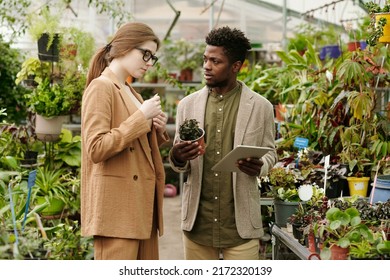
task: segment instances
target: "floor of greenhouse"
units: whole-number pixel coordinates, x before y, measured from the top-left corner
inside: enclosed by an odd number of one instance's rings
[[[182,196],[178,195],[174,197],[164,197],[164,234],[159,240],[160,256],[160,260],[184,260],[183,246],[182,239],[182,232],[180,228],[181,218],[181,197]],[[261,246],[260,251],[260,259],[270,259],[270,242],[267,242],[265,246]]]
[[[182,196],[178,195],[174,197],[164,197],[164,235],[159,239],[160,255],[160,260],[182,260],[184,259],[182,239],[182,232],[180,228],[181,212],[181,197]]]

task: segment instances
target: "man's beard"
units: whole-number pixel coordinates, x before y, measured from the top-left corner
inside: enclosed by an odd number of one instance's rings
[[[224,81],[219,81],[210,83],[206,83],[206,86],[211,89],[213,88],[217,88],[226,86],[228,81],[226,80],[222,80]]]

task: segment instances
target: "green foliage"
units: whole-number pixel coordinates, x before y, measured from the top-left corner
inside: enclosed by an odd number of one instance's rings
[[[71,131],[66,129],[62,129],[59,141],[57,141],[54,145],[56,152],[54,156],[54,164],[56,168],[66,168],[68,167],[76,169],[81,167],[81,136],[77,135],[73,136]]]
[[[337,245],[343,248],[350,248],[351,246],[356,248],[365,246],[375,243],[374,233],[366,224],[362,222],[359,212],[355,207],[351,207],[345,210],[341,210],[335,207],[331,207],[326,213],[326,223],[320,228],[321,235],[324,239],[324,247],[321,253],[321,258],[328,259],[329,257],[329,246]]]
[[[61,14],[58,10],[55,14],[52,9],[51,11],[49,6],[43,6],[43,8],[39,10],[38,14],[33,13],[29,14],[27,19],[29,28],[27,28],[33,40],[36,41],[45,33],[48,34],[48,40],[47,49],[49,49],[53,42],[55,34],[62,34],[63,28],[60,22]]]
[[[95,52],[96,47],[95,44],[95,40],[91,33],[82,30],[76,27],[70,27],[65,30],[63,41],[63,45],[70,44],[74,44],[77,50],[75,60],[76,65],[81,64],[84,69],[88,68],[90,60]]]
[[[32,2],[31,0],[2,0],[0,3],[0,23],[5,30],[9,30],[11,37],[11,41],[16,38],[24,34],[28,26],[27,25],[25,20],[27,16],[30,6]]]
[[[26,105],[23,96],[29,91],[21,86],[15,84],[15,79],[18,72],[20,68],[21,62],[22,57],[18,50],[11,48],[10,44],[4,41],[0,34],[0,103],[2,107],[7,109],[7,113],[6,120],[11,123],[20,123],[26,118],[27,114],[26,109],[25,111]]]
[[[161,64],[166,68],[171,70],[194,69],[201,67],[203,62],[203,54],[205,46],[204,43],[199,43],[191,42],[187,40],[183,39],[173,41],[169,40],[164,41],[161,48]]]
[[[50,239],[49,239],[44,243],[44,247],[47,251],[47,259],[52,260],[91,260],[93,257],[93,242],[92,237],[81,237],[81,228],[78,221],[70,221],[67,223],[61,223],[52,228],[53,233]]]
[[[77,99],[74,99],[73,94],[69,96],[69,92],[65,90],[63,86],[57,83],[51,84],[49,79],[45,78],[42,83],[37,86],[31,93],[26,95],[27,103],[31,107],[32,111],[36,113],[45,117],[49,117],[67,115],[76,103]]]
[[[179,130],[180,139],[185,141],[198,139],[203,134],[203,130],[199,127],[199,122],[195,119],[187,119],[180,125]]]
[[[15,82],[18,86],[23,80],[31,79],[32,77],[33,79],[36,84],[40,84],[43,80],[46,77],[50,75],[50,71],[51,71],[49,63],[47,62],[40,61],[39,59],[34,57],[30,57],[23,62],[20,71],[17,73]]]
[[[69,186],[69,181],[67,178],[67,173],[66,169],[62,168],[56,169],[53,170],[46,166],[37,168],[37,174],[35,184],[35,196],[42,197],[46,197],[47,199],[56,198],[61,200],[67,204],[69,203],[69,198],[73,197],[72,192]]]
[[[105,0],[88,0],[88,7],[95,7],[97,10],[99,14],[106,14],[111,18],[117,21],[117,25],[119,26],[124,23],[132,19],[132,16],[127,7],[126,9],[126,1],[124,0],[117,0],[108,2]]]

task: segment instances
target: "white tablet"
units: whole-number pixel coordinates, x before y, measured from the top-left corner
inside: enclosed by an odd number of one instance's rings
[[[244,145],[239,145],[231,151],[223,158],[216,164],[212,168],[213,171],[236,172],[241,171],[236,166],[236,162],[240,159],[245,159],[251,157],[256,158],[260,158],[270,151],[273,151],[274,149],[267,147],[248,146]]]

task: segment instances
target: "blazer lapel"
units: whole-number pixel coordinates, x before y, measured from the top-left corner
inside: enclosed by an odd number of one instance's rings
[[[253,105],[252,96],[248,94],[246,86],[243,83],[242,87],[242,91],[240,101],[239,109],[238,109],[236,125],[235,130],[236,131],[234,139],[234,147],[243,143],[244,133],[246,130],[247,124],[249,123],[250,113],[252,110]]]

